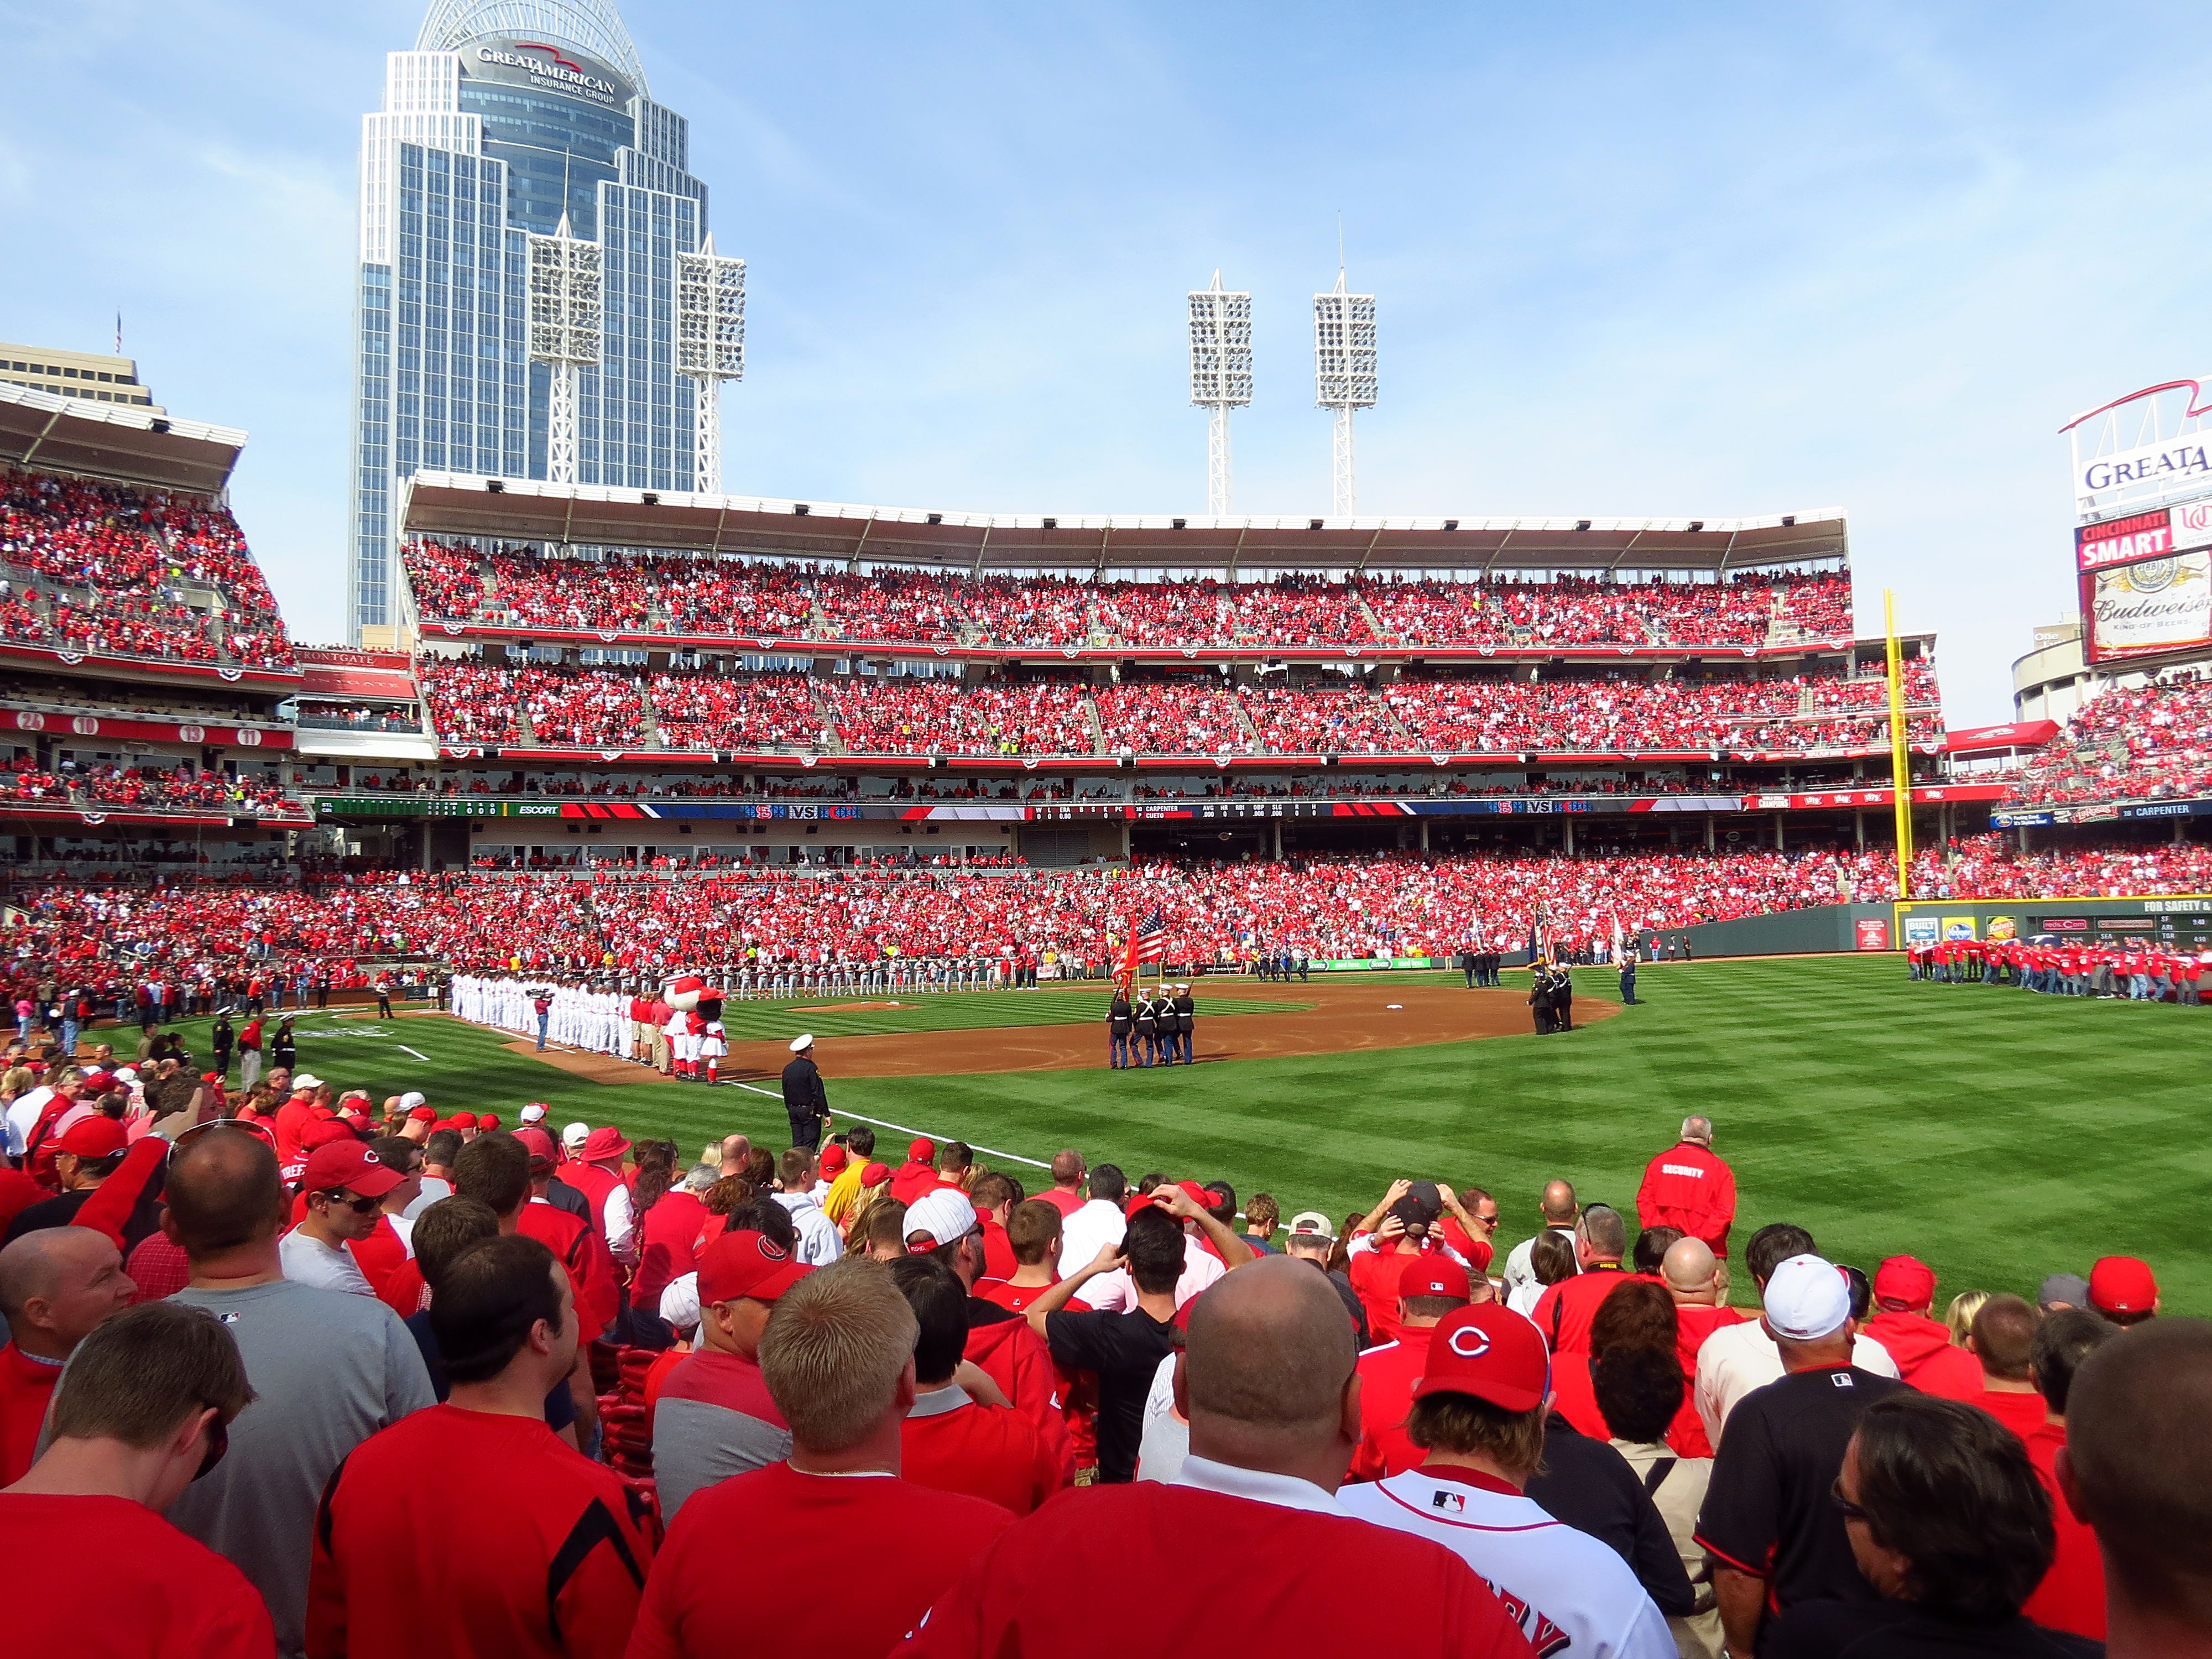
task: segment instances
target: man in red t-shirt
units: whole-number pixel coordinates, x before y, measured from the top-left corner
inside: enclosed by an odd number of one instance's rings
[[[907,1161],[894,1170],[891,1178],[891,1195],[902,1203],[909,1204],[937,1184],[936,1158],[937,1149],[933,1141],[926,1137],[915,1139],[910,1145]]]
[[[110,1238],[91,1227],[62,1226],[32,1231],[0,1250],[0,1315],[7,1322],[12,1338],[0,1351],[0,1486],[14,1482],[29,1470],[42,1424],[64,1364],[94,1328],[130,1304],[136,1287],[123,1269],[120,1250]]]
[[[816,1659],[880,1659],[953,1583],[981,1549],[1012,1524],[1013,1516],[999,1505],[963,1494],[931,1490],[901,1478],[904,1423],[916,1396],[914,1351],[918,1324],[905,1299],[879,1266],[853,1258],[811,1273],[781,1294],[760,1341],[762,1377],[793,1436],[789,1460],[727,1479],[691,1497],[670,1526],[641,1607],[628,1659],[726,1659],[804,1652]],[[803,1596],[773,1618],[731,1617],[732,1563],[741,1562],[747,1583],[787,1588],[810,1583],[827,1564],[848,1558],[858,1540],[896,1540],[868,1554],[866,1571],[841,1575],[834,1594]]]
[[[606,1336],[619,1315],[619,1293],[611,1256],[600,1234],[570,1211],[551,1202],[543,1194],[558,1160],[551,1138],[541,1129],[528,1127],[514,1133],[527,1156],[529,1197],[516,1214],[514,1230],[539,1239],[560,1256],[578,1287],[586,1342]]]
[[[1599,1306],[1620,1284],[1636,1279],[1651,1282],[1650,1276],[1626,1272],[1621,1262],[1628,1246],[1625,1219],[1608,1205],[1595,1204],[1585,1206],[1577,1224],[1576,1244],[1579,1273],[1546,1288],[1530,1316],[1554,1356],[1590,1353],[1590,1326]]]
[[[1438,1182],[1439,1195],[1444,1201],[1447,1212],[1439,1222],[1443,1242],[1464,1259],[1470,1272],[1486,1275],[1494,1258],[1494,1235],[1500,1214],[1495,1196],[1480,1187],[1471,1187],[1455,1195],[1449,1188]]]
[[[1441,1191],[1436,1183],[1401,1179],[1393,1183],[1382,1200],[1359,1224],[1349,1255],[1349,1279],[1366,1313],[1370,1332],[1377,1346],[1398,1336],[1399,1280],[1405,1271],[1439,1246],[1431,1237],[1443,1211]]]
[[[1677,1146],[1655,1157],[1647,1166],[1636,1198],[1639,1223],[1644,1229],[1668,1225],[1707,1243],[1718,1257],[1726,1258],[1728,1237],[1737,1206],[1735,1181],[1731,1168],[1711,1151],[1712,1126],[1708,1117],[1694,1115],[1684,1120]]]
[[[1411,1264],[1401,1277],[1400,1334],[1396,1340],[1365,1351],[1357,1360],[1360,1382],[1361,1437],[1346,1479],[1356,1481],[1378,1480],[1419,1465],[1424,1455],[1404,1433],[1415,1387],[1425,1370],[1432,1331],[1445,1316],[1472,1303],[1476,1280],[1456,1263],[1438,1255]],[[1481,1279],[1481,1301],[1492,1299],[1488,1281]]]
[[[310,1126],[315,1121],[314,1100],[322,1081],[313,1074],[302,1073],[294,1079],[290,1096],[276,1109],[273,1121],[281,1176],[288,1183],[296,1182],[303,1172],[309,1150],[304,1140]]]
[[[982,1498],[1020,1516],[1028,1514],[1062,1486],[1062,1462],[1026,1417],[1005,1405],[978,1401],[955,1380],[967,1336],[967,1291],[952,1269],[927,1255],[891,1263],[892,1276],[916,1316],[919,1327],[915,1354],[916,1397],[902,1431],[902,1475],[917,1485]]]
[[[260,1595],[235,1565],[168,1523],[161,1513],[225,1454],[229,1425],[253,1397],[234,1341],[210,1313],[158,1301],[118,1313],[83,1341],[54,1407],[49,1447],[33,1467],[0,1494],[0,1552],[16,1579],[6,1629],[10,1652],[103,1656],[188,1654],[198,1659],[267,1659],[276,1646],[271,1619]]]
[[[2036,1308],[2021,1297],[2002,1294],[1991,1297],[1977,1313],[1971,1327],[1967,1350],[1978,1364],[1984,1391],[1969,1402],[1994,1415],[2024,1441],[2047,1421],[2046,1406],[2035,1383],[2032,1370],[2032,1352],[2039,1322]]]
[[[580,1340],[569,1278],[550,1251],[536,1240],[507,1234],[471,1245],[445,1267],[428,1316],[453,1388],[447,1402],[412,1413],[358,1445],[325,1487],[312,1540],[306,1648],[312,1659],[415,1659],[424,1653],[495,1653],[556,1659],[619,1659],[634,1625],[652,1547],[641,1514],[613,1471],[583,1457],[545,1425],[544,1398],[577,1368]]]
[[[1933,1271],[1917,1259],[1906,1255],[1887,1259],[1879,1266],[1872,1283],[1875,1310],[1863,1333],[1881,1343],[1896,1362],[1900,1377],[1922,1391],[1979,1405],[1984,1389],[1982,1372],[1973,1356],[1953,1343],[1948,1326],[1929,1316],[1938,1281]]]
[[[2031,1619],[2047,1627],[2101,1641],[2107,1634],[2106,1601],[2103,1559],[2093,1529],[2074,1510],[2058,1486],[2056,1461],[2067,1444],[2066,1412],[2074,1374],[2090,1354],[2118,1335],[2118,1330],[2092,1311],[2062,1308],[2047,1315],[2036,1330],[2031,1359],[2033,1373],[2046,1410],[2046,1421],[2023,1437],[2029,1456],[2051,1501],[2057,1547],[2051,1565],[2021,1610]]]
[[[976,1176],[969,1198],[981,1231],[985,1279],[1002,1281],[1012,1278],[1018,1265],[1006,1227],[1013,1202],[1013,1184],[1006,1176],[993,1170]]]
[[[900,1659],[978,1659],[1019,1651],[1068,1659],[1124,1659],[1133,1641],[1127,1621],[1102,1616],[1096,1596],[1071,1593],[1071,1572],[1140,1607],[1144,1628],[1162,1632],[1234,1632],[1236,1646],[1259,1652],[1365,1654],[1382,1642],[1395,1659],[1449,1656],[1527,1659],[1531,1651],[1496,1595],[1455,1555],[1437,1544],[1352,1518],[1334,1498],[1361,1432],[1351,1328],[1328,1281],[1301,1262],[1266,1257],[1229,1274],[1191,1304],[1187,1352],[1175,1384],[1176,1408],[1190,1424],[1190,1454],[1176,1482],[1104,1486],[1048,1505],[988,1545],[896,1651]]]
[[[1003,1278],[980,1279],[973,1288],[973,1295],[1015,1313],[1023,1313],[1035,1298],[1060,1280],[1054,1267],[1060,1249],[1063,1229],[1060,1210],[1040,1198],[1012,1206],[1004,1231],[1015,1263],[1013,1272]]]
[[[1053,1186],[1035,1196],[1036,1200],[1052,1206],[1064,1218],[1075,1213],[1088,1200],[1085,1188],[1088,1168],[1081,1153],[1071,1149],[1055,1154],[1051,1164]]]

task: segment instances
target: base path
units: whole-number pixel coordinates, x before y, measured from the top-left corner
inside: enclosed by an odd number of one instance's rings
[[[1469,990],[1459,985],[1382,984],[1348,975],[1289,985],[1243,980],[1201,982],[1194,1048],[1197,1064],[1321,1054],[1534,1034],[1524,989]],[[821,1037],[815,1055],[828,1079],[1106,1068],[1105,989],[1100,988],[1095,1023]],[[783,1042],[735,1042],[720,1073],[725,1081],[774,1081],[791,1056]],[[550,1049],[535,1056],[565,1071],[605,1083],[651,1082],[657,1074],[623,1060]],[[1207,1006],[1242,999],[1304,1003],[1300,1012],[1241,1014],[1209,1021]],[[1591,999],[1576,1007],[1578,1025],[1617,1015],[1619,1005]],[[526,1039],[505,1044],[512,1053],[534,1054],[534,1044]]]

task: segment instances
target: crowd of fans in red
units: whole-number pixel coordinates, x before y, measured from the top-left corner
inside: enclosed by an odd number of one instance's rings
[[[417,540],[402,550],[422,618],[708,637],[804,637],[1045,648],[1109,646],[1177,647],[1237,644],[1307,648],[1346,645],[1758,647],[1776,636],[1832,641],[1852,635],[1849,576],[1741,574],[1722,583],[1601,580],[1573,576],[1479,582],[1285,576],[1268,581],[1072,581],[1063,577],[981,577],[884,568],[864,574],[823,568],[640,555],[590,558]]]
[[[1316,957],[1450,956],[1473,938],[1517,949],[1534,926],[1567,948],[1594,950],[1623,935],[1840,902],[1879,902],[1894,892],[1889,854],[1870,850],[1605,855],[1361,855],[1204,866],[1143,860],[1126,871],[975,874],[962,871],[685,873],[665,880],[389,874],[285,887],[206,884],[150,890],[55,885],[24,890],[21,953],[86,964],[121,958],[179,969],[240,959],[430,957],[462,968],[586,964],[642,971],[672,953],[702,962],[732,961],[749,951],[846,962],[1029,948],[1092,956],[1138,917],[1158,912],[1173,951],[1191,963],[1243,963],[1263,948],[1304,949]],[[1931,896],[2019,898],[2200,892],[2212,886],[2212,852],[2198,843],[2021,855],[1992,835],[1916,855],[1914,890]]]
[[[1095,690],[1073,681],[983,682],[909,677],[842,677],[817,681],[830,713],[825,722],[800,676],[641,675],[624,669],[498,668],[429,655],[420,670],[439,735],[450,743],[521,742],[524,710],[542,744],[635,747],[643,737],[641,696],[652,699],[664,747],[828,746],[856,753],[1005,755],[1472,753],[1719,751],[1761,754],[1877,750],[1887,744],[1886,679],[1562,678],[1407,680],[1373,691],[1363,684],[1225,686],[1208,675],[1123,683]],[[1932,667],[1916,667],[1909,731],[1916,744],[1938,742],[1942,731]]]
[[[0,592],[0,637],[67,650],[269,667],[293,665],[292,652],[276,603],[228,509],[198,498],[11,469],[0,473],[0,566],[12,569],[12,592]],[[191,600],[193,590],[213,595],[212,607]]]
[[[2212,795],[2212,681],[2191,672],[2136,686],[2112,686],[2094,697],[2068,721],[2064,729],[2020,775],[2008,798],[2023,804],[2061,804],[2118,799],[2185,799]]]
[[[59,773],[40,770],[31,757],[21,757],[0,771],[0,805],[6,802],[154,811],[179,809],[216,809],[233,813],[293,815],[298,811],[280,785],[246,778],[233,778],[214,771],[97,764],[70,768]]]

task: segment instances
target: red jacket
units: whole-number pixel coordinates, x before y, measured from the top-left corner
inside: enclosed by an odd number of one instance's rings
[[[1707,1147],[1685,1140],[1650,1160],[1638,1191],[1637,1206],[1641,1227],[1670,1226],[1707,1243],[1718,1256],[1726,1257],[1728,1235],[1736,1211],[1735,1181],[1730,1167]]]
[[[2064,1425],[2047,1423],[2024,1437],[2028,1455],[2051,1499],[2057,1536],[2056,1553],[2050,1569],[2021,1611],[2043,1626],[2102,1641],[2107,1635],[2106,1603],[2102,1555],[2093,1529],[2074,1514],[2055,1478],[2055,1456],[2067,1442]]]
[[[605,1334],[619,1314],[619,1296],[611,1255],[598,1231],[577,1219],[572,1213],[548,1203],[526,1199],[518,1217],[517,1231],[545,1243],[565,1264],[578,1294],[580,1318],[586,1341]],[[651,1310],[657,1312],[657,1299]]]
[[[1972,1353],[1951,1343],[1948,1327],[1925,1316],[1890,1309],[1879,1309],[1865,1325],[1865,1334],[1882,1344],[1898,1364],[1900,1378],[1922,1392],[1981,1406],[1985,1389],[1981,1367]]]
[[[1608,1267],[1594,1265],[1582,1273],[1547,1287],[1530,1316],[1555,1356],[1591,1352],[1590,1329],[1598,1308],[1621,1285],[1631,1282],[1664,1283],[1651,1276],[1630,1273],[1615,1265]]]
[[[1036,1428],[1064,1481],[1072,1483],[1074,1473],[1073,1449],[1060,1394],[1060,1379],[1045,1342],[1030,1326],[1025,1317],[972,1297],[968,1304],[970,1322],[963,1354],[992,1378],[1013,1407],[1024,1413]]]

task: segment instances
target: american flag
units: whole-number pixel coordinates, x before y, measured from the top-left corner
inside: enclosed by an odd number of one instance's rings
[[[1133,958],[1139,963],[1164,961],[1165,950],[1165,929],[1162,916],[1157,908],[1136,926],[1133,944]]]

